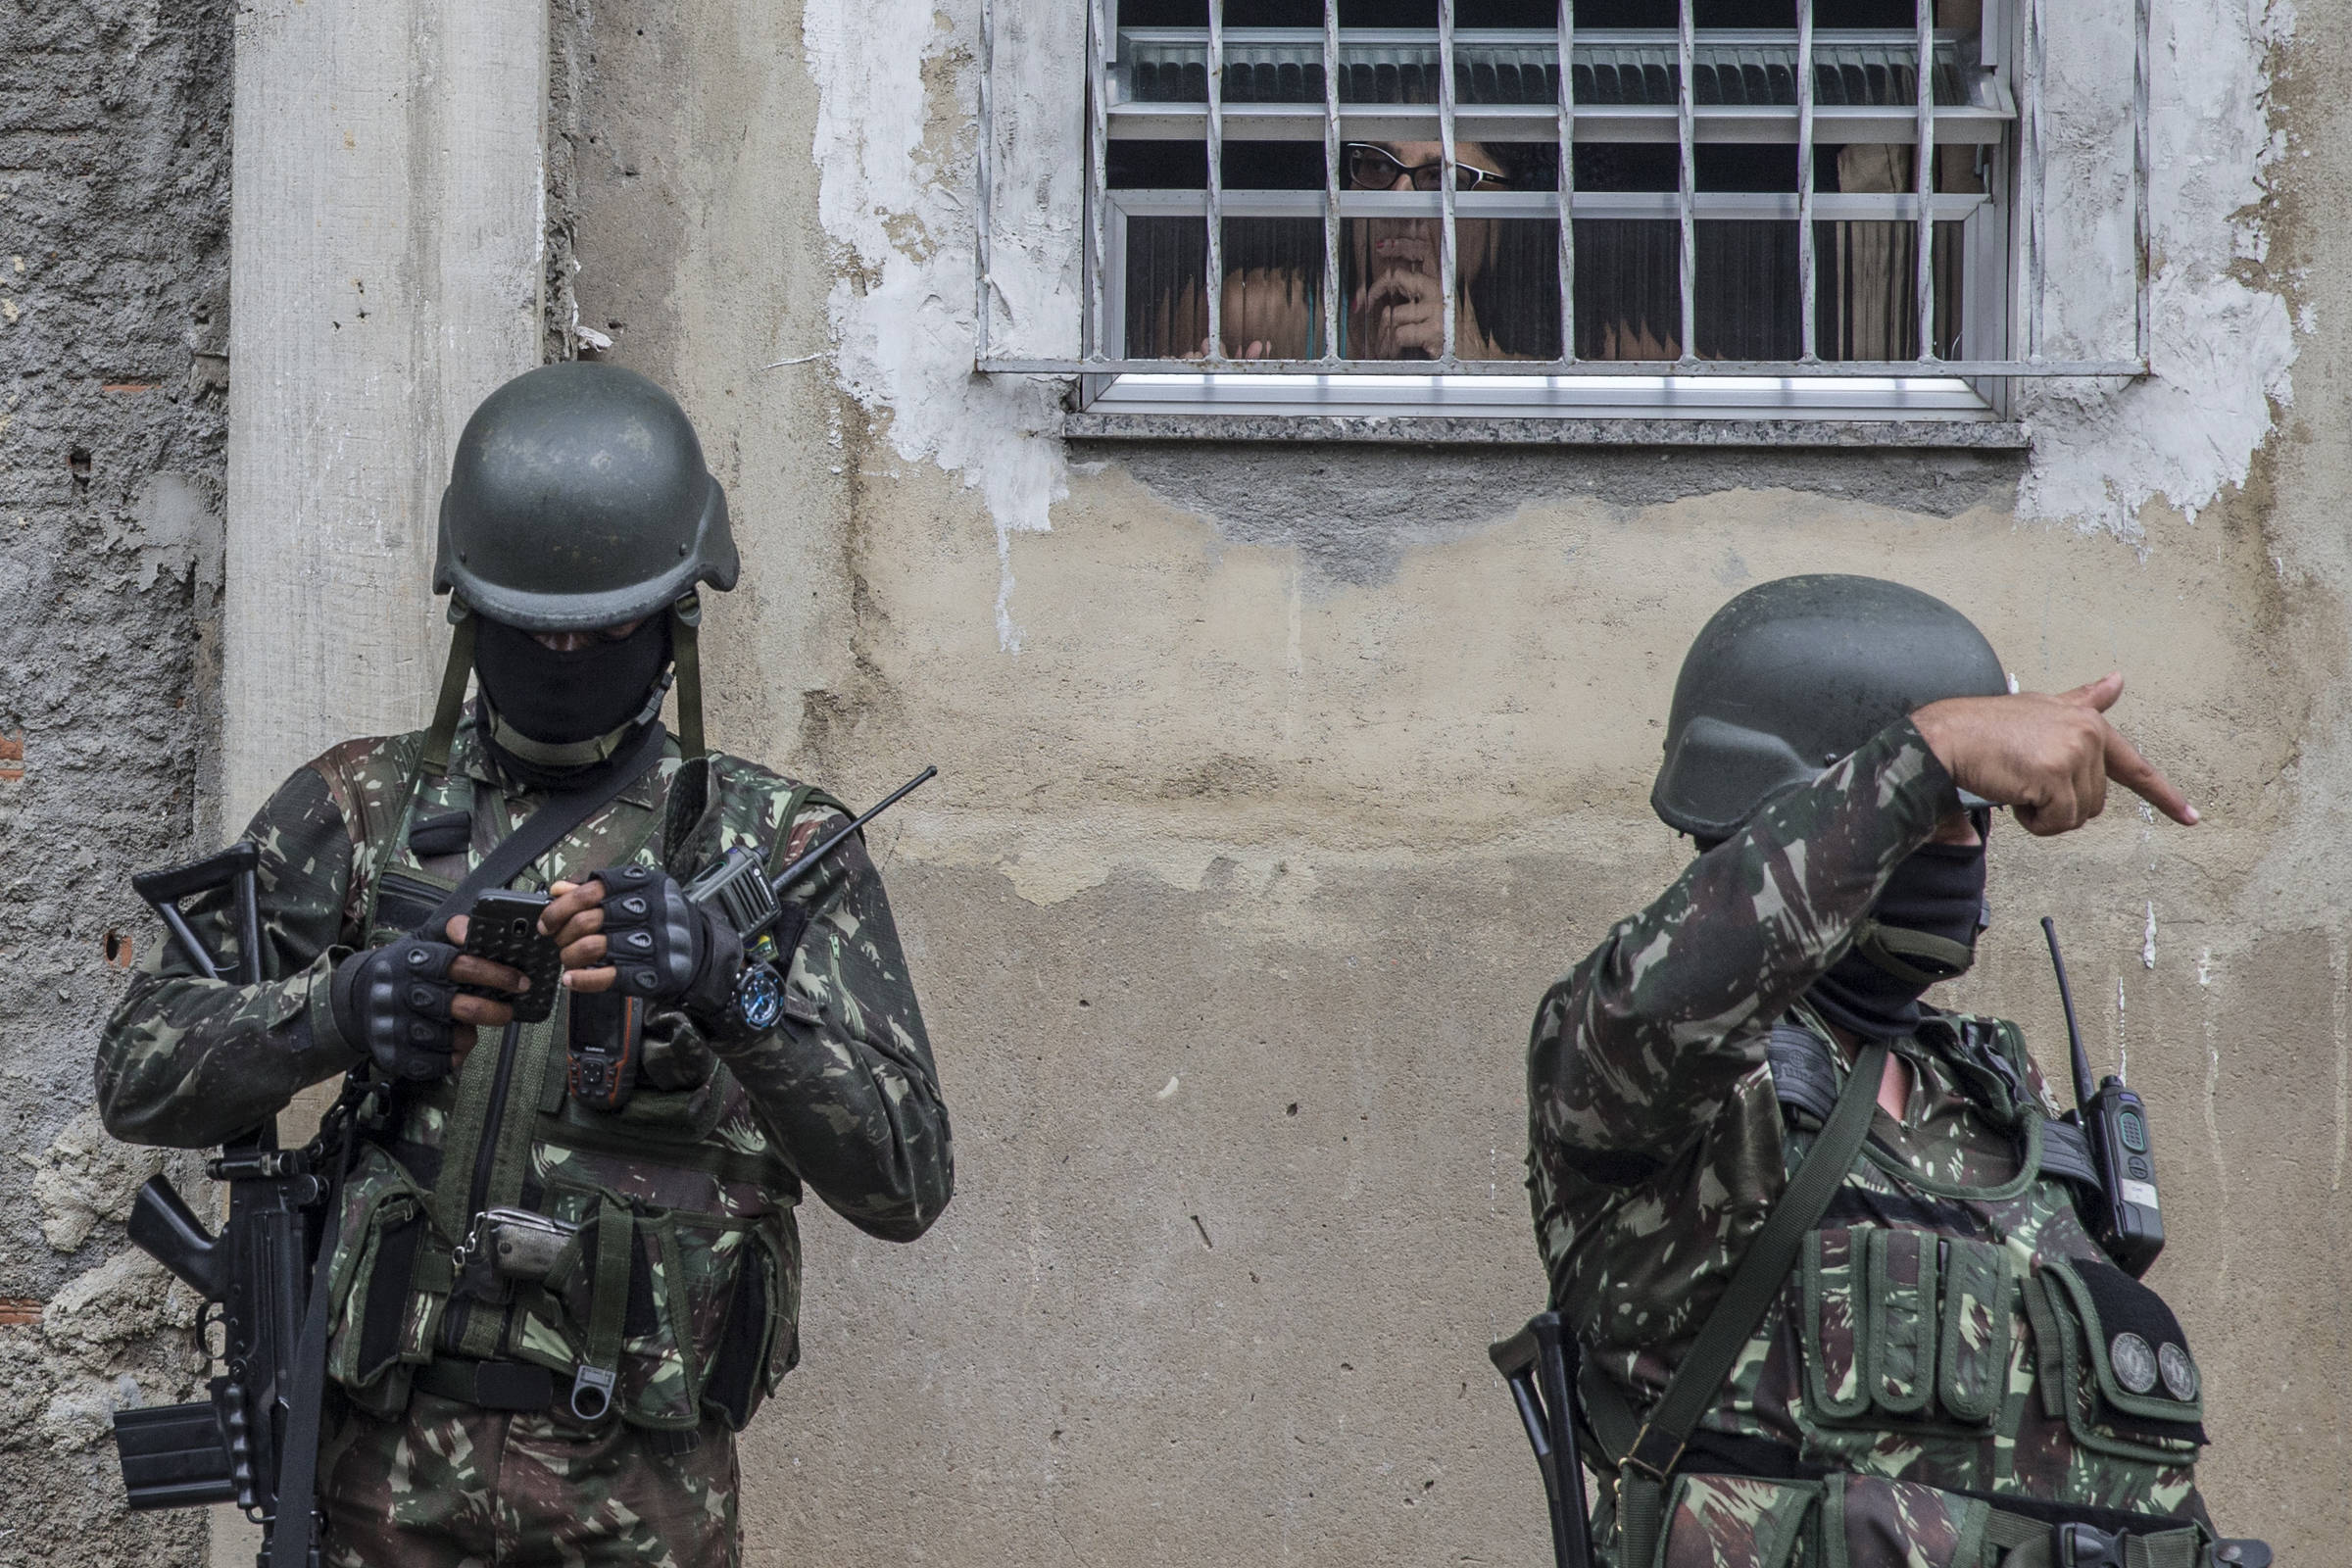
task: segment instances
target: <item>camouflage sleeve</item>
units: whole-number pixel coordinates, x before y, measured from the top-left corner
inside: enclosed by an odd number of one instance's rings
[[[743,1043],[713,1043],[792,1164],[827,1203],[859,1228],[886,1240],[912,1241],[938,1217],[953,1192],[953,1155],[949,1122],[917,1000],[879,875],[860,842],[854,839],[835,852],[808,896],[811,916],[791,962],[784,1020],[776,1029]]]
[[[201,978],[174,943],[157,942],[101,1035],[96,1067],[98,1104],[108,1131],[124,1142],[190,1148],[214,1144],[249,1129],[279,1109],[301,1089],[341,1072],[359,1058],[332,1023],[330,994],[333,966],[341,955],[352,850],[346,822],[320,772],[307,766],[289,779],[255,817],[246,835],[259,846],[258,887],[265,982],[251,987]],[[225,964],[234,962],[237,943],[235,894],[226,888],[188,901],[184,912],[207,948]]]
[[[1762,1026],[1783,1013],[1842,952],[1851,928],[1871,908],[1893,866],[1927,839],[1940,816],[1958,807],[1956,787],[1907,718],[1827,770],[1815,784],[1772,801],[1740,833],[1702,855],[1649,906],[1622,922],[1542,1001],[1529,1048],[1531,1110],[1538,1152],[1566,1149],[1662,1157],[1703,1127],[1740,1074],[1762,1060]]]

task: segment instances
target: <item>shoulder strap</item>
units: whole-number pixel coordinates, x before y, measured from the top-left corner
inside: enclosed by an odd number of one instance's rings
[[[1620,1562],[1649,1563],[1662,1526],[1665,1489],[1687,1442],[1788,1277],[1806,1234],[1816,1227],[1863,1146],[1888,1048],[1883,1041],[1863,1046],[1820,1134],[1746,1250],[1718,1302],[1676,1370],[1656,1406],[1621,1456],[1619,1478]]]
[[[435,907],[418,928],[421,933],[439,933],[452,915],[466,910],[480,892],[505,885],[562,841],[567,834],[602,810],[658,763],[663,754],[664,728],[659,722],[650,725],[636,747],[603,781],[585,790],[553,797],[487,855]]]

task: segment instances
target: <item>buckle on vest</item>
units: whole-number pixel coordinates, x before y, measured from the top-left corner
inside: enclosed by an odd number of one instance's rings
[[[1633,1470],[1660,1484],[1666,1482],[1686,1450],[1688,1440],[1676,1440],[1646,1422],[1620,1463],[1620,1470]]]
[[[2055,1553],[2060,1568],[2126,1568],[2126,1537],[2113,1534],[2082,1523],[2064,1523],[2053,1527]]]
[[[569,1398],[569,1407],[574,1417],[585,1423],[592,1423],[602,1419],[612,1408],[615,1372],[581,1363],[576,1369]]]

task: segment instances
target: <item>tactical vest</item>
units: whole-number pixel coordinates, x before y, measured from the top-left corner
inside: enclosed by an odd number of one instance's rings
[[[568,992],[548,1021],[483,1034],[459,1074],[407,1095],[397,1119],[364,1152],[342,1195],[340,1240],[328,1274],[332,1318],[327,1373],[362,1410],[397,1416],[416,1387],[505,1408],[601,1409],[688,1446],[705,1418],[738,1431],[797,1359],[799,1178],[764,1131],[742,1087],[678,1015],[654,1015],[639,1088],[618,1111],[588,1110],[567,1094]],[[620,863],[656,864],[683,877],[740,844],[781,865],[794,818],[829,798],[728,757],[681,762],[672,755],[651,776],[655,808],[621,800],[578,829],[516,884],[534,887]],[[409,934],[477,858],[460,834],[479,811],[491,814],[495,842],[516,826],[505,798],[458,771],[416,767],[423,736],[402,736],[407,792],[353,791],[367,818],[355,835],[354,896],[371,946]],[[543,1270],[519,1279],[493,1254],[501,1239],[480,1217],[502,1207],[545,1217]]]
[[[1633,1463],[1664,1399],[1641,1412],[1588,1361],[1582,1383],[1592,1463],[1619,1484],[1603,1487],[1594,1530],[1617,1568],[1788,1568],[1788,1564],[1904,1564],[1919,1568],[2021,1568],[2056,1560],[2053,1528],[2066,1520],[2140,1536],[2130,1564],[2191,1564],[2209,1537],[2178,1516],[2193,1502],[2193,1463],[2205,1441],[2198,1372],[2175,1316],[2156,1294],[2106,1260],[2080,1219],[2075,1189],[2098,1182],[2085,1139],[2034,1099],[2020,1031],[2003,1019],[1932,1018],[1919,1037],[1943,1059],[1983,1119],[2012,1138],[2016,1172],[1994,1186],[1933,1179],[1875,1141],[1865,1141],[1797,1249],[1797,1260],[1685,1447],[1652,1465]],[[1845,1079],[1825,1032],[1790,1018],[1773,1027],[1767,1054],[1790,1186],[1829,1121]],[[1698,1363],[1711,1323],[1684,1358]]]

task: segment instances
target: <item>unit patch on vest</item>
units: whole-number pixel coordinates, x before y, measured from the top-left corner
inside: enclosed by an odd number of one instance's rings
[[[2128,1391],[2134,1394],[2147,1394],[2155,1389],[2159,1375],[2157,1358],[2145,1339],[2136,1333],[2125,1332],[2116,1335],[2110,1343],[2110,1358],[2117,1381]]]
[[[2177,1399],[2186,1401],[2196,1398],[2201,1380],[2190,1356],[2179,1346],[2168,1343],[2159,1348],[2158,1356],[2160,1372],[2167,1391]]]

